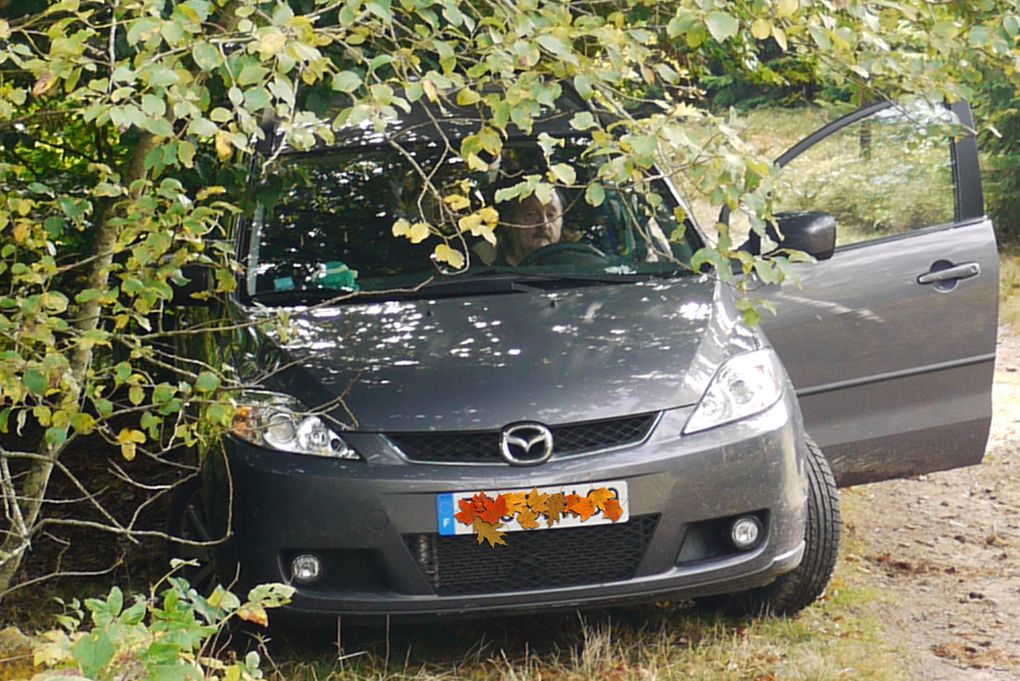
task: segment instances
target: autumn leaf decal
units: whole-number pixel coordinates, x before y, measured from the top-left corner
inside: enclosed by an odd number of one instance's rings
[[[501,493],[492,498],[482,491],[467,499],[458,500],[459,511],[453,515],[458,522],[473,529],[479,545],[486,541],[492,547],[507,545],[504,536],[509,525],[516,523],[523,530],[539,529],[544,524],[548,529],[560,523],[567,517],[575,518],[582,523],[596,516],[601,516],[615,523],[623,516],[623,508],[615,490],[605,487],[592,489],[585,495],[564,492],[544,493],[534,487],[529,491],[525,490]]]

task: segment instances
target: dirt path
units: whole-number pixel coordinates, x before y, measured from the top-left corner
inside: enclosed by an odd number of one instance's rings
[[[892,594],[890,601],[879,606],[890,636],[898,639],[911,654],[907,663],[912,678],[935,681],[1020,679],[1020,338],[1001,329],[994,393],[996,415],[985,460],[982,466],[924,476],[920,479],[886,482],[845,490],[846,503],[851,510],[848,531],[861,549],[848,557],[860,570],[873,577],[877,586]]]

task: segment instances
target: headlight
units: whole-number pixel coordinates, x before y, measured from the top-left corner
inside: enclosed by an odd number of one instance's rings
[[[317,415],[311,414],[295,399],[283,394],[251,391],[243,393],[239,400],[240,406],[236,409],[231,429],[234,434],[251,443],[276,450],[294,453],[355,460],[360,459],[359,455]]]
[[[759,350],[731,357],[719,368],[684,428],[684,433],[698,432],[756,414],[770,407],[780,399],[783,385],[776,357],[771,350]]]

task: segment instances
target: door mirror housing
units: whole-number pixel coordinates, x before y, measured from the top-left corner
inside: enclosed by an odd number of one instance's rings
[[[818,260],[830,259],[834,252],[836,241],[836,220],[831,214],[817,211],[776,212],[774,222],[768,226],[767,233],[770,239],[778,244],[777,249],[787,249],[803,251]],[[758,255],[766,255],[761,250],[761,237],[753,232],[745,245],[746,250]]]

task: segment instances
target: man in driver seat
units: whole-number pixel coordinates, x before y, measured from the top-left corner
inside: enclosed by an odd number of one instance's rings
[[[563,203],[558,191],[553,190],[549,203],[543,204],[538,197],[533,194],[519,201],[510,201],[501,206],[502,219],[497,248],[497,260],[511,266],[517,266],[531,253],[547,246],[560,242],[563,224]]]

